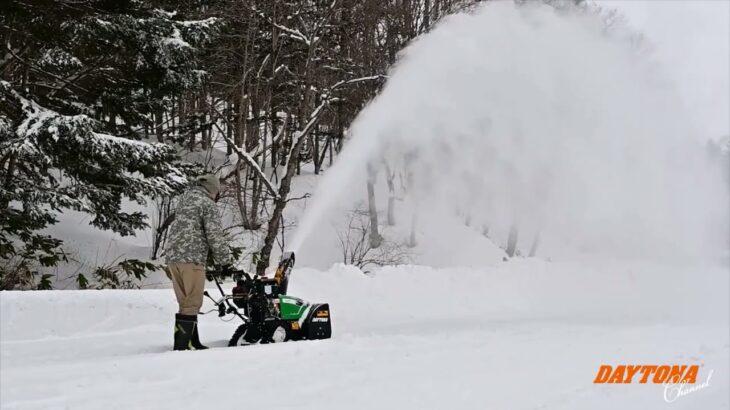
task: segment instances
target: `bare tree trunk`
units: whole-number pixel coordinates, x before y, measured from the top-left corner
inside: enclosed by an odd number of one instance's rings
[[[163,143],[164,143],[163,128],[163,112],[161,109],[156,111],[154,115],[155,123],[155,132],[158,142]]]
[[[201,148],[203,151],[207,150],[210,146],[210,138],[211,128],[205,124],[208,120],[208,113],[205,89],[203,89],[198,96],[198,105],[199,109],[198,111],[201,116],[201,124],[203,125],[201,139]]]
[[[181,119],[175,115],[177,111],[177,106],[179,103],[179,98],[173,97],[171,101],[171,106],[170,110],[166,113],[169,118],[169,128],[176,129],[174,128],[179,127],[181,123]]]
[[[425,32],[430,27],[431,21],[431,4],[430,0],[425,0],[424,3],[424,12],[423,19],[422,32]]]
[[[13,153],[14,154],[10,154],[7,170],[5,174],[5,178],[3,182],[3,187],[8,191],[11,187],[13,178],[15,171],[17,154]],[[2,208],[6,208],[9,204],[6,200],[2,204]]]
[[[262,276],[269,264],[272,249],[278,232],[282,217],[283,211],[287,204],[287,200],[291,189],[291,184],[299,162],[298,158],[303,144],[307,137],[319,120],[325,108],[329,104],[329,100],[324,100],[320,105],[312,114],[308,123],[304,126],[303,130],[296,135],[296,140],[292,136],[292,142],[293,146],[286,164],[286,171],[281,180],[277,198],[274,199],[274,208],[270,217],[267,228],[267,233],[264,239],[264,244],[260,252],[256,265],[256,273]]]
[[[513,223],[510,229],[508,237],[508,242],[506,252],[509,257],[513,257],[517,251],[518,231],[518,227],[516,223]]]
[[[268,223],[266,236],[264,239],[264,244],[259,254],[256,266],[256,273],[259,275],[264,275],[269,263],[272,249],[279,229],[280,221],[285,207],[287,203],[287,198],[291,188],[291,183],[296,169],[295,158],[290,158],[285,175],[282,177],[279,192],[280,197],[274,200],[274,208]],[[301,147],[298,143],[291,155],[298,154],[297,150]]]
[[[315,170],[314,168],[315,175],[319,175],[321,168],[321,163],[319,160],[319,148],[320,144],[319,137],[315,135],[313,137],[313,156],[312,154]]]
[[[226,103],[226,113],[225,111],[226,119],[225,123],[226,129],[226,135],[227,139],[226,143],[227,149],[227,155],[229,156],[233,154],[233,148],[228,141],[233,141],[233,127],[231,126],[233,123],[231,113],[233,108],[233,104],[228,100]]]
[[[276,129],[276,124],[277,118],[276,113],[272,108],[270,115],[270,119],[272,126],[272,128],[271,158],[270,163],[272,168],[275,168],[278,164],[278,151],[279,147],[275,137],[273,136],[278,135],[278,131]]]
[[[534,257],[538,248],[540,241],[541,233],[542,232],[538,230],[536,233],[535,237],[531,246],[530,252],[529,253],[529,257]]]
[[[252,181],[252,197],[250,213],[249,221],[251,222],[252,229],[258,229],[260,226],[257,221],[258,221],[259,204],[261,199],[262,191],[262,185],[260,180],[257,178]]]
[[[171,214],[172,212],[172,198],[168,197],[163,197],[157,204],[157,209],[158,213],[154,239],[152,249],[151,259],[155,261],[160,250],[164,245],[169,226],[172,222],[173,218]]]
[[[247,105],[245,104],[244,89],[243,83],[240,87],[240,92],[237,96],[236,107],[236,118],[235,137],[234,142],[237,147],[243,147],[244,139],[244,116],[247,109]]]
[[[386,161],[385,166],[386,176],[389,192],[388,204],[387,213],[387,224],[390,226],[396,225],[394,212],[395,200],[395,184],[394,186],[395,173],[391,171],[389,164]]]
[[[318,156],[318,161],[315,165],[315,172],[317,173],[316,169],[319,168],[321,171],[321,168],[328,150],[328,147],[330,147],[332,138],[331,136],[328,136],[326,140],[325,145],[322,150],[321,154],[316,155]]]
[[[246,126],[245,147],[246,152],[250,153],[254,151],[258,144],[259,125],[258,120],[258,103],[255,98],[249,98],[251,109],[252,114],[253,118],[250,120],[246,119],[245,122]]]
[[[194,131],[190,133],[189,146],[189,150],[192,151],[194,150],[195,146],[197,130],[192,130]],[[190,112],[195,113],[197,109],[197,101],[195,97],[191,95],[190,99],[190,103],[192,110]]]
[[[244,229],[249,229],[248,227],[250,226],[246,209],[244,194],[245,192],[245,187],[241,183],[240,169],[241,162],[240,158],[234,172],[236,185],[236,198],[240,216],[241,216],[241,221]]]
[[[301,149],[299,153],[296,157],[296,175],[301,175],[301,159],[302,161]]]
[[[411,228],[409,238],[407,245],[408,247],[412,248],[416,246],[417,244],[416,236],[417,216],[417,211],[414,210],[411,221]]]
[[[375,201],[374,187],[375,177],[375,172],[372,166],[368,165],[368,177],[367,182],[368,204],[370,223],[370,246],[374,249],[378,248],[382,242],[382,238],[379,233],[377,209]]]
[[[260,164],[263,172],[266,166],[266,162],[267,154],[269,146],[268,142],[269,132],[273,141],[274,136],[273,131],[273,123],[270,128],[268,118],[269,117],[267,113],[261,115],[263,122],[264,130],[263,134],[263,138],[261,138],[262,147],[261,152],[262,154]]]
[[[330,141],[329,148],[329,165],[331,168],[333,163],[333,159],[334,141],[333,143],[331,139]]]
[[[186,125],[187,120],[186,115],[186,103],[185,96],[186,95],[182,94],[178,97],[178,101],[177,108],[178,112],[177,114],[179,119],[179,123],[181,126]]]

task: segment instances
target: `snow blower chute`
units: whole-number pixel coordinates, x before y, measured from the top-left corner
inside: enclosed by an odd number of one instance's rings
[[[205,296],[209,297],[216,305],[219,318],[231,314],[238,316],[244,322],[235,331],[229,342],[228,346],[238,346],[259,343],[267,343],[302,340],[327,339],[331,337],[331,321],[329,305],[325,303],[309,303],[296,297],[287,295],[289,277],[295,261],[294,252],[287,252],[282,256],[273,279],[256,275],[252,276],[241,270],[232,272],[236,283],[230,296],[225,293],[220,282],[220,272],[208,272],[215,282],[223,297],[216,301],[205,291]]]

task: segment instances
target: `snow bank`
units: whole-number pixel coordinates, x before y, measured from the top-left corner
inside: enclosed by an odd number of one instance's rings
[[[489,268],[436,268],[421,266],[385,267],[368,276],[353,266],[335,265],[327,272],[306,268],[295,269],[290,286],[290,293],[312,301],[326,301],[332,304],[337,334],[360,333],[365,329],[377,330],[381,324],[387,327],[413,322],[434,321],[467,322],[471,320],[504,321],[526,320],[579,321],[594,323],[723,323],[728,320],[729,309],[728,288],[730,281],[724,268],[673,267],[646,263],[604,262],[597,268],[594,263],[574,262],[551,263],[536,259],[517,259]],[[67,337],[113,331],[120,325],[120,317],[141,317],[129,325],[142,327],[168,320],[175,303],[173,292],[167,289],[136,291],[114,290],[84,291],[0,292],[2,341],[36,340],[51,337]],[[218,291],[211,287],[212,295]]]

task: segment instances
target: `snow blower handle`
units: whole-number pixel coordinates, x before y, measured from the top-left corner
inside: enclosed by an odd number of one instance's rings
[[[242,270],[229,270],[223,276],[221,271],[211,270],[206,271],[206,278],[215,282],[216,286],[221,294],[222,297],[218,300],[213,299],[207,291],[204,291],[204,296],[208,297],[213,302],[216,307],[216,309],[206,312],[199,312],[203,314],[206,314],[216,310],[218,311],[218,316],[223,317],[229,314],[234,314],[246,322],[247,318],[245,316],[239,313],[236,307],[232,306],[229,300],[234,297],[226,294],[221,286],[221,282],[220,279],[230,275],[238,279],[244,274],[250,281],[250,277]]]

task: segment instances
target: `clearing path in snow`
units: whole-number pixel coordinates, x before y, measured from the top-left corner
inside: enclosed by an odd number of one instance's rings
[[[728,407],[730,346],[728,342],[728,278],[725,268],[694,269],[619,262],[600,264],[547,262],[536,260],[516,260],[489,268],[437,269],[414,266],[385,268],[368,277],[353,267],[335,266],[328,271],[294,269],[290,293],[311,301],[331,303],[334,334],[332,340],[223,348],[239,321],[223,322],[213,315],[201,317],[201,339],[217,349],[199,352],[171,352],[172,322],[176,304],[172,290],[0,292],[0,408],[9,409],[175,409],[215,407],[317,409],[459,409],[463,408],[574,409],[717,409]],[[664,386],[657,384],[592,384],[600,364],[700,364],[698,383],[713,371],[709,386],[669,404],[663,398]]]

